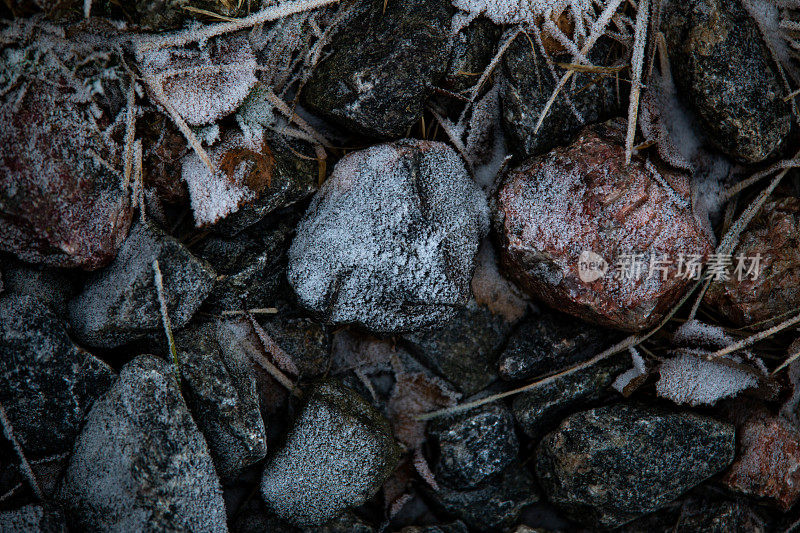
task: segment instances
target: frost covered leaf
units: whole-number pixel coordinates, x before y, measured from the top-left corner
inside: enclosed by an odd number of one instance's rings
[[[492,313],[501,315],[509,322],[515,322],[523,316],[527,308],[528,301],[514,284],[502,276],[499,270],[497,256],[490,242],[486,239],[482,244],[478,254],[476,269],[472,279],[471,287],[476,301],[479,305],[485,305]]]
[[[388,415],[394,429],[395,437],[410,449],[417,449],[425,440],[425,422],[416,420],[415,416],[439,409],[455,405],[458,395],[455,391],[451,390],[444,382],[438,378],[418,372],[416,373],[401,373],[397,376],[397,380],[388,403]]]
[[[492,154],[495,132],[500,116],[499,91],[497,84],[479,101],[474,105],[465,141],[465,151],[472,166],[476,166],[485,163]]]
[[[635,348],[631,346],[630,350],[633,365],[631,369],[618,376],[612,385],[612,387],[623,395],[627,396],[631,393],[630,389],[636,387],[638,381],[642,381],[637,379],[647,375],[647,370],[644,360]]]
[[[756,375],[743,369],[730,366],[718,361],[711,361],[689,354],[681,353],[663,363],[660,369],[660,378],[656,386],[657,394],[678,404],[688,404],[692,406],[705,405],[714,405],[718,400],[735,396],[743,390],[757,386],[759,381]]]
[[[240,38],[221,38],[200,49],[184,48],[164,48],[137,52],[137,58],[142,75],[161,84],[165,96],[173,108],[191,125],[207,124],[234,111],[245,98],[256,83],[256,59],[247,40]]]

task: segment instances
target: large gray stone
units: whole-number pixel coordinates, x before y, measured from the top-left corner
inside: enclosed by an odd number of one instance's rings
[[[308,401],[291,430],[286,443],[271,459],[265,469],[262,480],[261,491],[268,509],[280,518],[301,526],[321,525],[349,508],[361,505],[379,489],[396,466],[399,458],[399,450],[392,436],[388,421],[363,399],[351,390],[333,381],[328,381],[318,385],[308,392]]]
[[[623,404],[619,404],[580,412],[565,419],[557,429],[543,438],[536,452],[536,469],[539,480],[549,500],[570,517],[591,526],[606,528],[616,527],[662,507],[731,464],[735,453],[734,429],[732,425],[697,414]]]
[[[443,143],[412,140],[404,140],[375,146],[349,154],[337,163],[335,170],[312,201],[297,230],[297,235],[289,251],[288,279],[302,304],[330,324],[356,323],[377,332],[402,332],[442,323],[454,316],[456,308],[467,304],[470,294],[470,282],[480,241],[489,226],[485,197],[469,176],[462,161],[453,149]]]
[[[67,529],[64,515],[62,511],[56,507],[31,504],[18,509],[11,511],[0,513],[0,530],[4,533],[67,533]]]
[[[159,300],[154,279],[154,261],[158,260],[163,279],[164,295],[172,327],[177,329],[185,325],[202,303],[213,287],[216,275],[210,265],[192,255],[183,244],[148,222],[138,223],[131,231],[114,262],[91,279],[80,294],[70,302],[70,319],[78,339],[91,346],[112,348],[143,337],[162,328]]]
[[[118,381],[103,398],[97,401],[89,414],[84,428],[78,439],[58,497],[81,530],[98,531],[178,531],[221,532],[227,530],[225,509],[221,489],[208,448],[180,393],[170,364],[153,356],[139,356],[123,368]]]

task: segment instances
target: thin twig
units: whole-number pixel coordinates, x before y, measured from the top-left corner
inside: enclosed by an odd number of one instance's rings
[[[33,471],[25,456],[21,446],[14,435],[13,427],[7,416],[6,411],[0,403],[0,426],[2,426],[4,436],[12,445],[20,461],[20,467],[24,476],[28,482],[35,495],[39,500],[43,499],[43,494]]]
[[[648,22],[650,0],[640,0],[638,8],[634,38],[634,47],[631,59],[632,83],[628,114],[628,119],[625,148],[625,159],[626,165],[630,163],[635,136],[638,117],[639,103],[639,99],[641,88],[641,81]]]
[[[270,89],[267,89],[267,100],[273,105],[291,121],[298,125],[303,130],[314,138],[314,139],[325,147],[329,149],[333,147],[332,143],[316,130],[297,114],[281,99]]]
[[[249,353],[252,359],[257,363],[293,395],[299,398],[302,396],[302,391],[275,365],[262,353],[254,350],[248,350]],[[268,350],[267,346],[263,346],[263,341],[256,328],[256,333],[261,341],[263,349]],[[256,321],[250,316],[251,324]]]
[[[222,311],[220,316],[231,316],[253,314],[278,314],[278,308],[252,308],[254,309],[240,310],[230,310]]]
[[[127,96],[126,127],[125,131],[123,155],[124,162],[123,177],[123,191],[127,192],[131,181],[133,169],[133,145],[135,133],[136,114],[135,103],[135,82],[131,79],[131,85]]]
[[[173,366],[176,382],[180,390],[181,384],[181,376],[180,365],[172,331],[171,321],[169,317],[164,291],[162,275],[160,269],[158,260],[156,258],[152,264],[154,272],[154,280],[157,292],[162,322],[167,338],[170,352],[173,362]]]
[[[773,327],[751,336],[731,344],[717,351],[707,355],[706,359],[710,361],[744,348],[769,337],[795,324],[800,323],[800,314],[799,314]]]

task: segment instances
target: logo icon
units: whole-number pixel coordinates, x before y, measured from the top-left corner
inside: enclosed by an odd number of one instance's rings
[[[578,272],[580,280],[586,283],[591,283],[605,276],[608,270],[608,263],[603,257],[596,253],[589,250],[583,250],[579,256],[578,265]]]

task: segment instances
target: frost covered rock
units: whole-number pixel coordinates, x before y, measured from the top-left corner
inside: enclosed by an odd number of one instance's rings
[[[386,3],[382,0],[360,0],[356,12],[334,37],[331,43],[332,53],[315,67],[312,76],[303,89],[302,96],[307,107],[326,117],[362,134],[382,138],[399,138],[421,117],[426,99],[434,86],[444,75],[448,65],[450,42],[450,22],[453,9],[447,0],[409,0]]]
[[[791,128],[792,117],[790,103],[782,100],[785,95],[779,74],[773,66],[773,60],[755,22],[737,1],[715,0],[694,0],[686,2],[674,0],[666,6],[661,25],[665,34],[676,83],[686,101],[690,104],[709,139],[723,152],[741,161],[755,163],[769,158],[783,147]]]
[[[69,337],[65,326],[41,300],[26,295],[4,294],[0,299],[0,402],[13,428],[14,434],[27,457],[31,460],[68,452],[92,403],[108,389],[114,380],[114,373],[110,367],[74,344]]]
[[[536,452],[536,472],[549,500],[570,517],[587,525],[604,528],[615,528],[641,515],[655,511],[728,466],[733,460],[735,451],[734,430],[731,425],[703,416],[624,404],[619,404],[577,413],[564,420],[558,429],[544,437]]]
[[[248,41],[240,37],[221,37],[211,41],[204,47],[199,49],[163,47],[149,50],[139,49],[136,55],[142,75],[160,85],[169,104],[191,125],[203,125],[214,121],[234,111],[258,82],[255,74],[257,63]]]
[[[378,490],[397,465],[399,452],[387,421],[364,400],[351,390],[335,382],[330,381],[319,384],[309,392],[308,402],[295,422],[284,447],[277,452],[266,467],[262,478],[261,491],[268,508],[279,517],[301,526],[319,525],[335,517],[348,508],[361,505]]]
[[[118,381],[103,398],[97,401],[88,416],[83,430],[77,441],[59,496],[72,519],[84,530],[99,531],[227,531],[225,509],[220,485],[204,439],[194,422],[176,384],[170,364],[153,356],[139,356],[123,368]]]
[[[519,34],[503,56],[502,65],[503,78],[501,84],[502,122],[510,145],[515,152],[524,158],[540,154],[558,145],[567,144],[585,124],[590,124],[617,114],[620,109],[617,87],[614,76],[605,76],[597,82],[597,73],[576,73],[554,102],[539,130],[535,131],[539,116],[566,70],[550,64],[538,46],[532,47],[528,35]],[[594,49],[590,59],[596,64],[609,61],[607,57],[610,46],[602,40]],[[554,55],[552,61],[571,64],[571,55],[563,53]]]
[[[793,196],[780,196],[766,202],[759,215],[743,233],[733,255],[733,260],[728,275],[728,279],[712,283],[704,300],[725,317],[740,325],[745,326],[793,313],[800,304],[800,198]],[[740,264],[738,256],[745,258]]]
[[[97,269],[112,260],[127,234],[132,218],[130,193],[124,185],[122,177],[104,165],[104,161],[117,161],[113,143],[101,133],[102,127],[115,119],[112,113],[99,103],[101,99],[83,87],[104,87],[110,95],[120,90],[110,78],[119,75],[109,66],[106,79],[83,78],[72,79],[65,75],[74,58],[68,46],[64,45],[57,52],[6,48],[0,56],[0,84],[7,88],[0,104],[0,145],[3,155],[0,159],[0,251],[9,252],[26,261],[60,267],[78,267],[89,270]],[[94,63],[87,58],[80,71],[93,71]]]
[[[437,481],[443,482],[451,487],[460,489],[473,488],[479,484],[498,475],[516,459],[519,452],[519,444],[515,431],[513,417],[507,408],[498,404],[491,404],[462,415],[435,420],[428,427],[429,434],[433,435],[439,447],[439,459],[436,470]]]
[[[63,512],[59,509],[51,506],[44,506],[31,504],[15,510],[0,513],[0,531],[7,533],[67,533],[67,528]]]
[[[264,458],[267,452],[266,429],[260,410],[251,358],[227,342],[218,333],[218,324],[208,321],[195,327],[184,329],[175,336],[182,377],[188,388],[187,403],[208,444],[218,474],[223,481],[235,478],[248,466]]]
[[[528,293],[553,307],[583,319],[622,330],[638,331],[655,325],[676,302],[692,279],[686,275],[686,259],[696,255],[698,264],[712,251],[712,246],[690,207],[688,175],[662,169],[636,156],[629,166],[625,164],[623,142],[624,122],[610,121],[584,129],[573,144],[528,161],[505,175],[497,195],[495,225],[500,241],[502,263],[507,274]]]
[[[114,262],[89,280],[81,293],[70,302],[70,320],[78,339],[92,346],[115,347],[162,329],[159,300],[154,280],[153,261],[158,260],[163,277],[164,296],[172,327],[176,329],[185,325],[212,289],[216,275],[209,265],[195,257],[176,239],[167,235],[150,222],[135,225]]]
[[[356,323],[378,332],[408,331],[443,322],[453,317],[457,306],[466,304],[469,298],[470,283],[480,242],[487,229],[486,197],[471,180],[460,158],[449,146],[434,142],[405,140],[376,146],[349,154],[341,160],[310,205],[289,251],[288,278],[302,304],[332,324]]]
[[[270,213],[304,199],[317,189],[318,169],[316,162],[296,155],[300,154],[308,158],[316,157],[308,144],[295,143],[294,147],[278,137],[270,137],[258,131],[250,136],[234,133],[225,133],[221,142],[207,152],[216,169],[212,172],[194,151],[183,159],[181,171],[182,180],[187,184],[196,226],[216,225],[216,230],[231,234],[236,233],[260,220]]]

